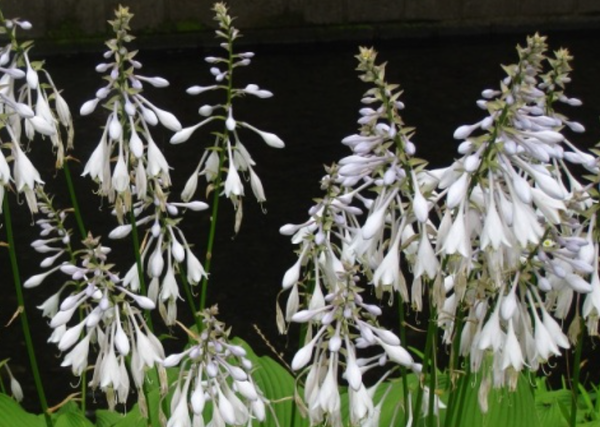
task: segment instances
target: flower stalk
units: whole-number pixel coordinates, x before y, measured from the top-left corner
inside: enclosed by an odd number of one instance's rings
[[[16,244],[13,231],[10,205],[6,197],[3,201],[4,223],[7,235],[9,255],[15,291],[17,298],[19,314],[31,370],[42,411],[47,427],[53,427],[53,423],[48,410],[48,405],[41,376],[34,346],[25,303],[16,252]]]

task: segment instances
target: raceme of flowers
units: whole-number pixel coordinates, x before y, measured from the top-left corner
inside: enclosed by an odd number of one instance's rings
[[[246,193],[242,177],[250,181],[251,190],[259,203],[267,201],[262,183],[254,168],[256,164],[245,145],[241,142],[238,132],[239,128],[246,128],[258,134],[267,145],[276,148],[284,148],[284,143],[277,135],[257,128],[246,122],[237,120],[234,114],[233,99],[249,95],[261,98],[268,98],[274,96],[271,92],[261,88],[255,84],[248,84],[242,89],[233,87],[233,73],[236,68],[249,66],[255,54],[251,52],[234,53],[234,41],[240,37],[239,30],[232,25],[232,20],[225,5],[217,3],[214,8],[216,20],[218,24],[217,37],[224,41],[219,44],[225,51],[225,56],[209,56],[204,59],[211,65],[210,72],[215,80],[214,84],[206,86],[195,85],[187,89],[188,94],[197,95],[207,91],[218,90],[223,91],[226,99],[222,104],[212,105],[202,105],[199,109],[199,115],[205,118],[196,124],[182,129],[175,133],[169,142],[179,144],[188,140],[197,129],[215,120],[224,121],[224,129],[218,133],[212,146],[205,151],[193,173],[189,178],[181,195],[183,200],[190,200],[197,190],[199,176],[204,175],[211,191],[214,190],[231,200],[237,213],[234,229],[238,231],[243,217],[242,198]]]
[[[73,131],[71,114],[68,105],[54,84],[50,75],[43,67],[43,63],[30,60],[29,53],[33,46],[31,42],[19,43],[16,34],[18,29],[28,30],[32,27],[29,22],[16,19],[10,20],[0,17],[0,34],[6,34],[9,38],[8,43],[0,49],[0,147],[11,151],[8,156],[0,148],[0,202],[4,197],[5,189],[14,186],[17,194],[23,194],[32,213],[37,213],[36,188],[44,184],[40,174],[27,155],[29,144],[38,135],[49,139],[56,156],[56,168],[62,168],[66,149],[72,148]],[[12,172],[8,162],[8,157],[12,157]]]
[[[292,243],[300,245],[298,261],[285,273],[282,283],[284,290],[290,289],[285,312],[279,315],[279,329],[285,330],[285,321],[308,324],[304,345],[295,355],[292,368],[306,374],[304,385],[304,400],[312,425],[326,421],[332,425],[343,425],[337,378],[341,372],[349,385],[349,418],[353,424],[377,425],[378,410],[373,398],[378,385],[393,372],[394,368],[388,369],[375,384],[368,387],[363,383],[363,374],[373,368],[385,366],[388,361],[420,373],[421,365],[415,362],[395,333],[378,325],[377,319],[382,312],[378,305],[367,303],[361,295],[366,290],[365,283],[369,283],[379,299],[386,292],[393,296],[397,291],[403,303],[412,300],[401,268],[402,260],[413,265],[412,302],[419,309],[422,304],[422,281],[439,283],[439,264],[430,240],[435,234],[435,226],[428,219],[433,187],[429,182],[423,161],[414,157],[415,147],[410,139],[414,130],[405,126],[398,112],[405,107],[399,99],[402,91],[386,82],[384,66],[375,64],[376,54],[372,49],[362,49],[358,57],[362,80],[372,85],[361,100],[365,106],[360,111],[360,133],[345,138],[342,142],[350,147],[353,153],[327,169],[327,174],[322,180],[322,188],[326,194],[309,212],[311,218],[304,224],[283,226],[280,231],[286,235],[293,235]],[[358,353],[374,346],[381,347],[381,353],[367,352],[368,357],[360,357]],[[369,217],[362,224],[359,217],[365,210]]]
[[[439,319],[445,329],[444,339],[448,344],[460,335],[460,353],[470,356],[472,371],[478,371],[486,353],[493,353],[493,383],[500,387],[507,381],[514,389],[520,371],[526,366],[532,370],[571,344],[556,319],[566,319],[577,294],[586,294],[592,291],[591,275],[597,270],[594,245],[588,236],[591,225],[584,214],[592,202],[585,188],[568,169],[568,162],[580,164],[597,174],[598,169],[594,158],[573,146],[562,132],[565,126],[576,132],[583,132],[583,126],[554,111],[556,101],[576,106],[582,102],[564,95],[565,84],[569,82],[570,56],[566,50],[557,51],[554,58],[547,58],[545,38],[536,35],[527,39],[527,46],[518,48],[520,63],[504,67],[508,76],[502,81],[500,90],[485,90],[478,105],[490,114],[476,124],[458,127],[453,137],[463,141],[459,147],[460,158],[439,174],[439,188],[445,195],[445,204],[438,232],[436,249],[445,257],[450,274],[445,281],[446,297]],[[455,330],[453,320],[461,306],[468,309],[462,330]]]
[[[93,365],[93,375],[89,385],[106,393],[110,409],[117,403],[125,403],[130,393],[130,375],[138,392],[139,400],[145,397],[141,391],[145,380],[145,371],[164,359],[165,355],[161,342],[148,327],[144,318],[144,311],[155,309],[155,303],[149,298],[130,291],[123,287],[121,278],[113,270],[113,265],[108,263],[109,247],[101,245],[100,240],[89,235],[83,243],[84,248],[76,251],[71,247],[71,232],[64,226],[68,214],[63,210],[58,212],[53,208],[51,199],[39,189],[40,211],[45,217],[36,221],[41,230],[39,239],[32,242],[32,247],[38,252],[47,255],[40,265],[48,271],[30,277],[24,284],[27,289],[41,285],[52,273],[62,273],[69,277],[62,287],[40,306],[44,316],[50,319],[49,325],[54,330],[48,341],[54,343],[64,355],[62,366],[70,367],[74,375],[80,376]],[[98,349],[95,363],[89,363],[90,347],[93,343]],[[63,255],[71,260],[57,262]]]
[[[321,187],[327,193],[309,212],[310,218],[306,223],[281,227],[282,234],[293,235],[292,242],[299,245],[297,262],[283,275],[283,288],[290,291],[284,313],[279,311],[279,330],[286,330],[285,321],[310,323],[304,346],[295,354],[300,368],[312,361],[309,371],[320,372],[320,382],[338,367],[340,342],[345,344],[346,370],[351,369],[355,352],[350,343],[354,336],[349,327],[338,327],[327,314],[338,288],[362,291],[366,282],[373,286],[375,295],[382,299],[384,292],[398,292],[401,304],[410,301],[414,309],[421,310],[423,294],[428,294],[430,306],[438,309],[437,323],[443,330],[446,345],[458,340],[460,356],[469,357],[472,371],[479,371],[485,365],[482,392],[490,382],[487,373],[492,371],[493,385],[515,387],[519,372],[525,367],[534,370],[572,343],[559,322],[570,314],[577,294],[586,294],[583,311],[591,331],[597,330],[600,296],[597,259],[598,250],[593,238],[594,217],[586,213],[593,204],[588,189],[568,170],[568,163],[579,164],[598,175],[597,158],[576,148],[561,131],[566,127],[575,132],[584,132],[583,126],[554,111],[556,101],[577,107],[581,102],[564,94],[565,85],[569,82],[570,56],[564,48],[547,58],[545,38],[536,35],[528,38],[526,47],[518,47],[520,63],[504,67],[508,74],[498,90],[485,90],[478,105],[490,115],[476,124],[458,127],[453,137],[463,141],[459,147],[460,158],[447,168],[426,171],[424,162],[412,157],[416,148],[410,140],[413,130],[405,126],[396,112],[403,107],[397,86],[384,82],[384,66],[375,66],[375,52],[364,48],[358,57],[362,80],[374,86],[364,95],[360,121],[361,133],[342,140],[354,153],[328,168]],[[312,423],[321,422],[325,413],[331,425],[340,425],[340,407],[311,393],[314,378],[305,379],[305,400]],[[374,403],[367,396],[360,401],[370,410],[356,413],[361,404],[350,405],[350,420],[368,420]],[[412,268],[412,287],[408,288],[402,265]],[[345,376],[353,392],[362,387],[356,378]],[[576,337],[579,319],[577,315],[569,330]],[[405,359],[393,361],[410,367],[408,352]],[[345,309],[345,319],[352,319],[353,310]],[[358,218],[366,210],[366,219]]]
[[[168,427],[204,425],[203,411],[207,403],[212,405],[212,417],[207,425],[221,426],[228,425],[250,425],[253,419],[265,421],[268,402],[252,378],[253,365],[246,357],[246,349],[229,341],[229,330],[215,317],[218,313],[218,307],[214,306],[202,312],[202,332],[197,334],[187,330],[193,343],[184,352],[168,356],[163,362],[164,367],[172,367],[180,365],[180,372],[175,384],[175,390],[170,402],[171,416],[167,423]]]
[[[107,43],[106,62],[95,67],[98,72],[108,72],[106,86],[98,90],[95,97],[80,108],[83,115],[91,114],[101,102],[109,112],[100,142],[85,165],[83,175],[89,175],[100,184],[99,195],[107,197],[119,223],[108,235],[112,240],[143,237],[136,261],[121,278],[107,258],[111,250],[90,234],[83,241],[83,250],[72,246],[72,233],[66,226],[67,210],[55,210],[51,197],[40,188],[35,188],[43,217],[35,221],[41,227],[40,238],[32,243],[35,250],[45,255],[40,265],[45,271],[29,278],[24,284],[28,289],[40,285],[49,277],[63,273],[68,276],[59,290],[40,306],[54,331],[49,339],[64,353],[62,366],[70,366],[74,375],[79,376],[93,366],[93,376],[88,385],[105,392],[111,409],[127,400],[133,380],[142,412],[147,413],[144,389],[146,370],[157,368],[163,394],[171,385],[175,390],[167,425],[179,426],[189,405],[194,411],[194,423],[199,423],[206,416],[198,406],[200,400],[212,401],[217,411],[211,411],[215,425],[240,425],[255,419],[264,420],[268,403],[251,377],[251,366],[241,346],[228,343],[228,331],[216,318],[217,308],[205,310],[203,328],[197,338],[198,345],[178,355],[166,357],[160,340],[153,334],[147,311],[157,308],[167,326],[177,324],[177,302],[182,299],[179,282],[193,286],[209,276],[180,227],[184,211],[203,211],[209,207],[205,202],[191,200],[195,190],[184,191],[184,202],[169,201],[170,181],[168,163],[151,136],[150,129],[159,123],[175,132],[182,128],[175,116],[157,107],[142,95],[143,81],[158,87],[169,85],[164,78],[139,76],[140,64],[126,46],[133,38],[129,33],[130,14],[127,8],[118,7],[115,20],[111,21],[116,37]],[[228,122],[227,128],[236,144],[227,144],[228,158],[243,172],[249,172],[252,187],[260,201],[265,200],[260,181],[252,169],[254,163]],[[220,27],[226,29],[230,68],[248,64],[251,54],[239,54],[249,59],[238,65],[232,44],[238,34],[223,4],[216,4],[215,11]],[[283,144],[277,136],[242,124],[258,133],[271,145],[281,148]],[[168,385],[165,368],[179,365],[179,381]],[[244,91],[265,98],[273,95],[250,84]],[[239,93],[228,100],[229,111]],[[191,383],[196,391],[188,395],[186,391]],[[88,363],[92,352],[96,358],[95,363]],[[146,289],[145,278],[151,279]]]
[[[139,200],[145,201],[147,197],[152,199],[165,193],[171,184],[168,163],[153,138],[150,129],[159,124],[174,132],[181,129],[181,125],[174,115],[154,105],[143,94],[143,83],[161,88],[169,85],[168,81],[160,77],[146,77],[137,72],[143,65],[135,59],[137,51],[129,51],[126,45],[135,38],[129,34],[129,22],[133,16],[126,8],[120,7],[116,12],[115,20],[110,22],[117,37],[106,42],[108,49],[104,54],[106,61],[96,66],[96,72],[106,73],[107,84],[97,91],[95,98],[84,103],[80,110],[81,115],[92,114],[101,101],[109,113],[100,141],[84,168],[83,175],[88,175],[100,184],[99,193],[115,203],[119,220],[131,207],[132,193]],[[117,158],[116,164],[111,168],[111,160],[116,152]]]

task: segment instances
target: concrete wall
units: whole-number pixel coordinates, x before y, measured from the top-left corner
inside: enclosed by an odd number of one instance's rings
[[[448,26],[455,28],[484,28],[490,26],[515,26],[542,23],[576,27],[580,24],[590,27],[600,23],[600,0],[229,0],[232,15],[237,16],[237,27],[242,28],[297,28],[328,24],[340,26],[358,24],[405,24],[410,27],[416,24]],[[139,33],[166,33],[195,31],[212,26],[211,0],[73,0],[1,0],[0,6],[6,18],[20,17],[34,23],[34,28],[30,34],[35,37],[48,37],[56,39],[74,38],[104,34],[107,29],[106,21],[112,18],[113,9],[120,3],[127,6],[136,15],[131,26]]]

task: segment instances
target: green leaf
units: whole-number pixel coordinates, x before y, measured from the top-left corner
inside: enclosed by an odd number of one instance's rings
[[[115,424],[111,427],[146,427],[151,424],[149,424],[147,419],[143,417],[139,410],[137,403],[130,411]]]
[[[96,418],[96,427],[111,427],[118,423],[124,416],[118,412],[107,410],[102,409],[95,412]]]
[[[54,427],[95,427],[85,416],[78,412],[70,412],[65,411],[58,416],[54,422]]]
[[[455,412],[451,425],[456,426],[517,427],[547,427],[547,424],[541,424],[536,411],[536,404],[528,378],[522,375],[519,378],[515,392],[504,389],[490,389],[487,399],[488,405],[488,410],[485,414],[481,412],[478,398],[479,386],[482,378],[478,374],[478,378],[475,382],[472,377],[463,377],[460,381],[469,381],[466,385],[463,408],[461,413]]]
[[[536,409],[541,426],[547,427],[568,427],[569,423],[561,407],[569,407],[571,400],[571,394],[569,390],[563,389],[554,391],[542,390],[538,390],[535,397]]]
[[[5,394],[0,394],[0,427],[13,427],[17,426],[38,427],[45,427],[46,425],[43,417],[38,417],[25,411],[15,400]]]

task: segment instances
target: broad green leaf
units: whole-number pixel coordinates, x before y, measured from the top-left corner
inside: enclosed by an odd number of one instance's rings
[[[536,411],[536,405],[530,385],[529,380],[524,376],[519,377],[516,389],[513,393],[505,389],[490,389],[487,399],[488,405],[487,413],[482,413],[479,405],[478,394],[481,376],[479,374],[476,382],[473,378],[463,377],[459,383],[462,385],[464,381],[468,382],[463,388],[465,392],[462,412],[455,411],[451,426],[522,427],[542,427]],[[464,398],[459,397],[458,401]]]
[[[0,394],[0,427],[13,427],[17,426],[38,427],[44,427],[47,426],[43,417],[38,417],[25,411],[15,400],[5,394]]]
[[[54,427],[94,427],[94,425],[84,416],[81,413],[77,412],[64,411],[55,419],[54,423]]]
[[[114,411],[106,410],[102,410],[104,409],[95,411],[96,419],[96,427],[111,427],[118,423],[123,417],[121,413]]]
[[[553,391],[543,390],[538,389],[535,396],[536,405],[536,409],[540,423],[543,427],[568,427],[569,424],[561,409],[561,405],[565,406],[569,406],[571,401],[571,392],[565,389]]]
[[[150,425],[147,419],[143,417],[139,410],[138,404],[135,404],[131,410],[115,424],[111,427],[147,427]]]

